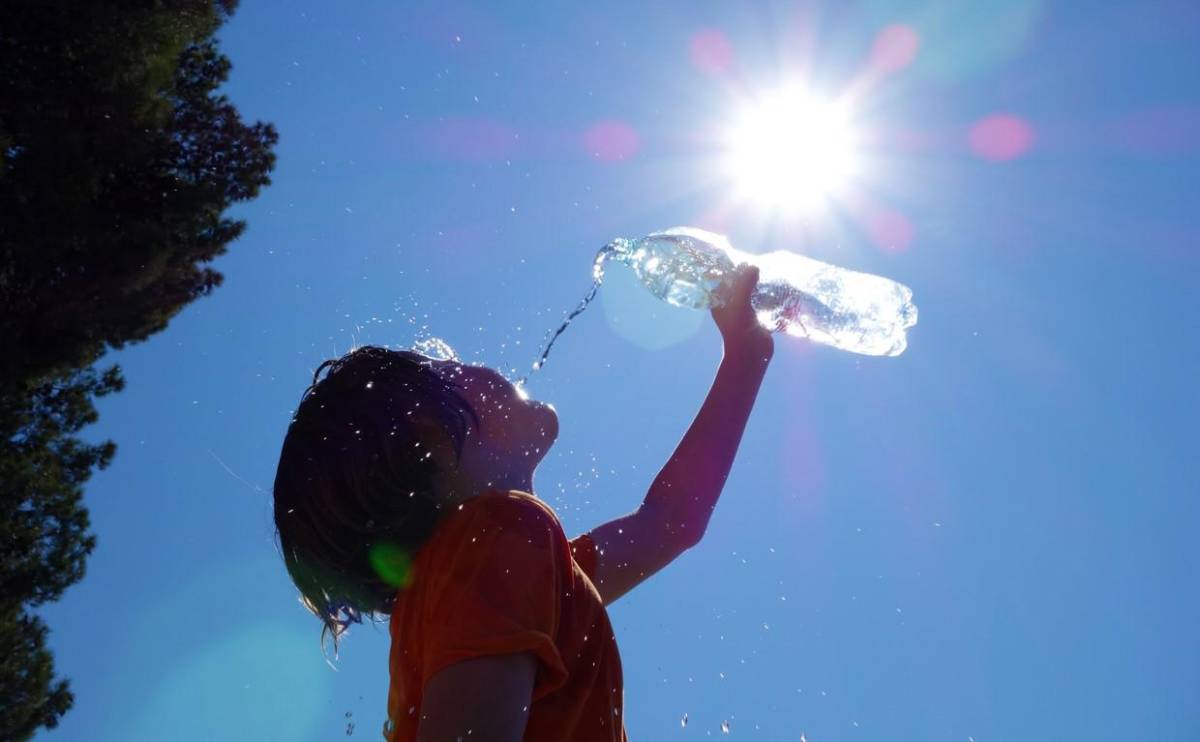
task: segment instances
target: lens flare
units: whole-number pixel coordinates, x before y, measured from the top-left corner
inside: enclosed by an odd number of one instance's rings
[[[587,153],[596,160],[611,162],[628,160],[634,156],[640,146],[640,139],[636,130],[629,123],[619,120],[604,120],[596,123],[583,133],[583,142]]]
[[[698,69],[706,74],[713,75],[724,73],[731,68],[733,61],[733,49],[728,39],[723,32],[717,29],[705,29],[693,34],[689,42],[689,54],[693,65]]]
[[[1033,127],[1026,120],[1011,114],[996,114],[980,120],[973,125],[968,135],[968,143],[972,151],[981,158],[995,162],[1001,162],[1015,159],[1027,153],[1034,144],[1035,134]]]
[[[870,56],[870,64],[883,72],[896,72],[906,67],[915,59],[920,43],[919,35],[909,25],[895,24],[886,27],[877,34],[873,44]]]
[[[405,551],[396,545],[384,541],[371,546],[369,552],[369,560],[377,575],[386,583],[398,588],[406,588],[412,581],[411,559]]]

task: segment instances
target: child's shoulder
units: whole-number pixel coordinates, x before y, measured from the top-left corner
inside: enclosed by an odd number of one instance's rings
[[[570,576],[571,551],[561,524],[552,508],[531,494],[515,491],[490,491],[467,500],[458,511],[441,526],[422,555],[422,565],[431,571],[439,571],[458,576],[453,578],[468,581],[509,573],[540,574],[539,570],[550,564],[560,565],[554,573]]]

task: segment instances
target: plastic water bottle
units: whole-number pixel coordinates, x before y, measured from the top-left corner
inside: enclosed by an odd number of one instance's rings
[[[909,287],[879,276],[848,270],[784,250],[754,256],[735,250],[724,236],[692,227],[677,227],[632,240],[617,238],[600,250],[594,262],[593,276],[597,284],[602,280],[605,261],[612,260],[629,265],[640,280],[654,295],[676,306],[698,308],[721,306],[726,302],[738,264],[748,263],[759,267],[759,281],[750,301],[760,323],[766,328],[860,354],[894,356],[906,349],[906,329],[916,324],[918,315]]]
[[[698,308],[721,306],[728,300],[733,277],[740,262],[759,266],[759,281],[750,303],[763,327],[857,353],[869,355],[899,355],[906,347],[906,330],[918,322],[910,288],[882,277],[848,270],[787,251],[753,255],[735,250],[724,236],[691,227],[677,227],[636,239],[617,238],[599,250],[593,264],[593,284],[580,303],[549,336],[530,372],[542,369],[555,343],[576,317],[590,305],[603,281],[605,263],[611,259],[628,265],[654,295],[676,306]],[[526,374],[515,383],[522,388],[529,378]]]

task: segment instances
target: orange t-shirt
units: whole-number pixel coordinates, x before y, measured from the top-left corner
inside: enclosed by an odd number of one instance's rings
[[[392,731],[383,733],[388,742],[411,742],[417,736],[423,688],[431,676],[451,663],[479,656],[530,651],[539,659],[524,742],[627,742],[623,721],[623,686],[621,662],[612,627],[595,584],[596,546],[586,534],[568,542],[554,510],[531,494],[515,491],[492,491],[471,499],[443,519],[412,561],[412,582],[397,594],[390,620],[391,647],[388,716]]]

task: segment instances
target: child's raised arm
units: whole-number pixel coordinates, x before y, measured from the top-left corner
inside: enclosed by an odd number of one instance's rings
[[[724,353],[714,381],[701,408],[672,455],[657,476],[638,511],[599,526],[589,533],[597,548],[596,585],[606,605],[616,600],[701,539],[729,472],[763,378],[773,354],[773,337],[757,320],[748,300],[758,280],[758,269],[752,266],[742,269],[732,289],[730,301],[711,312],[724,340]]]

